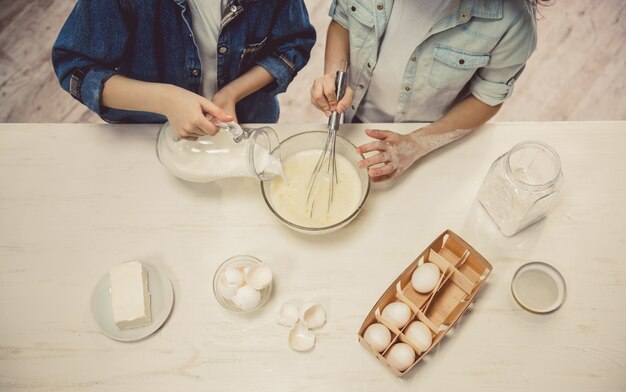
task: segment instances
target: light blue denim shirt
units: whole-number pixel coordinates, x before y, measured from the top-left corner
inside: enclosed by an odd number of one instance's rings
[[[495,106],[505,101],[512,93],[514,84],[536,46],[536,23],[534,2],[530,0],[461,0],[457,9],[436,23],[427,35],[424,41],[416,47],[405,68],[397,112],[394,117],[394,122],[407,122],[434,121],[440,118],[456,103],[470,94],[488,105]],[[380,42],[388,23],[394,0],[334,0],[329,15],[338,23],[349,30],[350,48],[349,82],[355,93],[352,105],[345,113],[346,121],[351,121],[361,102],[369,85],[373,69],[376,65]]]

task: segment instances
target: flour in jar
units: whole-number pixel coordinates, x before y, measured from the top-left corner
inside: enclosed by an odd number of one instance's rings
[[[309,182],[316,164],[322,152],[320,149],[312,149],[298,152],[286,158],[283,163],[284,178],[280,176],[274,177],[270,185],[270,197],[274,208],[284,219],[294,224],[306,227],[326,227],[340,222],[351,215],[358,207],[361,197],[361,181],[357,169],[348,159],[341,155],[336,154],[336,162],[338,183],[334,185],[333,197],[329,210],[327,204],[330,193],[329,189],[331,180],[324,171],[320,172],[319,185],[314,196],[316,201],[311,215],[311,209],[306,200],[309,189]]]

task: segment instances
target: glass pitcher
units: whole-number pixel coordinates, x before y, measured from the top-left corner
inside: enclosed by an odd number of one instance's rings
[[[182,179],[193,182],[208,182],[231,177],[250,177],[257,178],[263,181],[268,180],[277,175],[282,175],[282,168],[278,136],[271,127],[264,127],[256,129],[244,128],[234,122],[215,122],[221,130],[214,136],[204,136],[191,141],[177,136],[166,121],[159,132],[157,143],[157,154],[160,161],[172,174]]]
[[[556,204],[563,182],[560,159],[557,153],[549,146],[541,142],[527,141],[515,145],[512,149],[501,156],[493,163],[478,193],[478,199],[504,235],[511,236],[545,217]]]

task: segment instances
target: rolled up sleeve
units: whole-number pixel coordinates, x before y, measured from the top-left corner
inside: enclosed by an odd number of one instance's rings
[[[104,83],[117,72],[115,68],[119,63],[122,57],[128,37],[128,30],[117,1],[97,0],[79,0],[61,30],[58,37],[53,46],[51,56],[52,61],[56,75],[62,88],[69,92],[77,100],[85,105],[94,112],[102,116],[108,109],[102,106],[101,99]]]
[[[266,55],[259,58],[256,63],[265,69],[271,74],[275,81],[265,89],[269,94],[274,95],[284,92],[295,76],[309,61],[311,49],[315,43],[316,37],[315,30],[310,22],[307,10],[302,0],[295,1],[281,1],[276,16],[277,23],[272,30],[272,42]]]
[[[491,106],[496,106],[502,103],[511,96],[516,81],[524,70],[526,63],[536,46],[536,29],[534,12],[525,8],[490,54],[489,64],[477,70],[470,83],[470,93],[481,101]]]
[[[280,53],[276,53],[264,57],[258,60],[257,64],[264,68],[274,79],[274,83],[270,84],[268,94],[275,95],[284,92],[295,76],[297,72],[294,63],[284,57]]]
[[[346,11],[344,4],[342,4],[340,0],[333,0],[330,7],[329,12],[329,16],[343,27],[349,29],[348,17]]]
[[[525,66],[520,67],[515,67],[510,70],[501,70],[500,74],[505,76],[514,73],[514,75],[507,80],[503,80],[492,74],[482,75],[480,71],[474,76],[471,82],[470,89],[471,94],[481,101],[491,106],[496,106],[502,103],[512,95],[515,82],[521,74]]]
[[[111,69],[93,67],[84,76],[80,89],[80,99],[84,105],[94,112],[100,115],[104,115],[107,109],[101,105],[102,92],[106,81],[113,75],[117,74],[117,72]]]

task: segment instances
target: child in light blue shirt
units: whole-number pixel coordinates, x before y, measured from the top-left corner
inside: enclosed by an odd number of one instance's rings
[[[367,134],[377,140],[358,147],[358,153],[378,152],[359,163],[368,169],[373,181],[381,181],[398,176],[424,155],[471,132],[495,115],[504,101],[511,95],[514,85],[536,45],[535,2],[530,0],[445,0],[434,2],[423,0],[379,0],[375,2],[335,0],[330,11],[332,19],[328,31],[324,76],[315,79],[311,92],[313,104],[328,115],[333,109],[344,113],[347,122],[432,122],[432,124],[406,135],[383,130],[366,130]],[[334,74],[342,60],[349,61],[350,87],[341,101],[337,102],[334,87]]]

